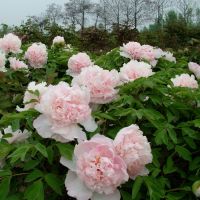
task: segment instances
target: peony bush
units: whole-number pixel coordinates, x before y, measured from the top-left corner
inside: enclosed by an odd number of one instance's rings
[[[192,200],[200,196],[200,153],[199,149],[200,141],[199,133],[200,129],[200,113],[199,64],[185,57],[176,59],[172,52],[134,42],[130,42],[103,55],[97,57],[89,52],[79,52],[76,48],[72,48],[63,37],[59,36],[53,39],[50,49],[40,42],[24,46],[18,37],[13,34],[9,34],[0,39],[0,161],[0,195],[2,200],[41,200],[45,199],[56,200],[72,199],[83,200],[157,200],[161,199],[174,200]]]

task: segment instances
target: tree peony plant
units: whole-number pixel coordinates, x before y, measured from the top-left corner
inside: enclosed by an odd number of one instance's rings
[[[54,86],[52,85],[48,86],[47,91],[41,96],[40,101],[35,107],[41,114],[33,123],[33,125],[37,131],[40,136],[44,138],[52,138],[58,141],[63,142],[68,142],[74,140],[75,138],[82,140],[86,139],[85,133],[82,130],[77,124],[81,124],[87,131],[95,131],[97,126],[91,115],[91,110],[89,106],[90,99],[90,95],[87,89],[76,86],[70,87],[67,83],[61,82],[59,84]]]
[[[141,176],[148,175],[148,171],[145,166],[146,165],[152,162],[152,157],[151,148],[146,136],[143,136],[143,132],[141,131],[137,125],[132,125],[130,126],[122,129],[118,132],[114,141],[114,145],[117,152],[120,157],[124,160],[127,165],[129,176],[133,179],[138,176]]]
[[[2,38],[0,38],[0,48],[5,54],[12,53],[19,53],[21,52],[20,47],[21,49],[21,41],[18,36],[15,35],[11,33],[10,33],[6,35]]]
[[[73,56],[69,58],[68,63],[68,67],[67,74],[71,75],[72,76],[78,75],[84,67],[85,68],[86,68],[93,65],[93,64],[89,56],[85,53],[79,53],[75,55],[73,55]]]
[[[47,49],[45,45],[41,43],[35,43],[31,45],[27,50],[25,54],[25,57],[28,61],[31,67],[36,68],[43,68],[43,67],[47,62],[48,56]]]
[[[10,57],[9,60],[10,64],[10,68],[14,70],[25,69],[29,68],[28,67],[23,61],[21,61],[18,59],[14,57]]]
[[[191,76],[188,74],[183,74],[179,75],[176,75],[174,79],[173,77],[171,80],[174,86],[177,87],[183,87],[194,88],[198,88],[198,83],[195,79],[194,75],[191,75]]]
[[[123,66],[120,70],[120,77],[122,82],[128,82],[133,81],[139,78],[144,77],[148,77],[153,75],[154,74],[152,70],[151,65],[148,64],[144,62],[139,62],[135,60],[132,60],[128,63],[123,65]]]
[[[108,71],[103,69],[98,66],[94,65],[96,66],[91,66],[87,68],[82,69],[82,72],[72,80],[72,84],[75,85],[83,86],[88,88],[90,92],[91,98],[90,102],[92,103],[99,104],[105,104],[110,102],[114,100],[117,96],[118,92],[116,88],[120,83],[119,73],[115,70]]]
[[[116,153],[113,145],[113,141],[105,136],[100,135],[96,135],[90,140],[88,140],[76,145],[74,152],[74,161],[69,161],[62,157],[60,162],[69,169],[65,182],[65,185],[69,196],[74,197],[78,200],[101,200],[120,200],[120,194],[117,188],[122,184],[128,181],[128,175],[126,169],[126,165],[122,159]]]

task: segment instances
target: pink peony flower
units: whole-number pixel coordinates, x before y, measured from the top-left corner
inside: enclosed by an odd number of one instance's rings
[[[28,49],[25,54],[25,57],[28,61],[30,65],[34,68],[42,68],[47,62],[48,56],[47,49],[45,45],[41,43],[35,43],[31,45]]]
[[[101,135],[95,135],[91,140],[83,142],[75,146],[74,155],[74,161],[70,161],[65,159],[66,158],[61,158],[61,163],[65,166],[69,168],[65,183],[66,188],[68,191],[68,195],[77,199],[78,200],[89,200],[87,199],[96,200],[120,200],[120,194],[117,188],[122,184],[128,181],[128,177],[126,165],[122,159],[115,152],[112,140]]]
[[[10,68],[14,70],[23,69],[27,69],[28,67],[25,63],[19,60],[14,57],[10,57],[9,60],[10,64]]]
[[[12,128],[10,127],[12,126],[8,126],[8,127],[4,129],[4,134],[11,134],[11,136],[9,137],[3,138],[10,144],[24,142],[25,140],[29,138],[31,133],[26,130],[26,129],[22,132],[23,131],[19,130],[13,132]],[[0,131],[0,138],[4,137],[3,136],[3,135]]]
[[[144,62],[140,62],[133,60],[132,60],[128,63],[123,65],[123,66],[120,70],[120,77],[123,82],[126,82],[133,81],[139,78],[144,77],[148,77],[154,74],[152,70],[151,65],[148,64]]]
[[[77,124],[81,124],[86,130],[91,132],[96,130],[97,126],[91,115],[91,110],[89,106],[90,96],[88,90],[81,88],[77,86],[70,87],[67,83],[61,82],[55,86],[50,85],[45,93],[41,96],[40,101],[35,107],[41,114],[34,122],[33,124],[36,129],[41,137],[46,138],[52,138],[58,141],[62,142],[66,142],[74,140],[75,138],[83,140],[86,139],[85,133],[82,130]]]
[[[155,60],[156,56],[156,53],[155,55],[154,50],[152,46],[148,45],[142,45],[141,48],[141,58],[139,59],[145,60],[150,62]]]
[[[192,62],[191,61],[188,65],[189,69],[192,73],[194,73],[198,80],[199,78],[200,80],[200,65],[196,63]]]
[[[158,59],[164,56],[164,51],[162,49],[158,48],[154,48],[154,50],[155,58]]]
[[[194,88],[198,88],[198,83],[195,79],[194,75],[191,75],[191,76],[188,74],[183,74],[179,75],[176,75],[174,79],[173,77],[171,80],[174,86],[177,87],[183,87]]]
[[[65,45],[65,41],[64,37],[58,36],[56,36],[53,40],[53,46],[59,46],[63,47]]]
[[[0,72],[6,72],[7,71],[5,67],[6,62],[6,58],[5,54],[0,51]]]
[[[68,67],[67,74],[72,75],[72,76],[76,75],[80,73],[82,69],[93,65],[93,64],[89,56],[85,53],[79,53],[75,55],[73,55],[70,59],[69,57],[68,63]]]
[[[119,85],[120,81],[119,77],[119,73],[115,70],[110,71],[106,70],[103,69],[98,66],[90,66],[90,67],[82,69],[82,72],[72,80],[72,84],[75,85],[84,86],[88,88],[90,92],[91,97],[91,101],[92,103],[101,104],[105,104],[110,102],[116,98],[117,96],[117,92],[118,92],[115,88]]]
[[[137,42],[128,42],[127,44],[123,44],[123,47],[120,47],[120,55],[124,57],[132,59],[136,59],[136,60],[141,58],[141,44]]]
[[[152,161],[152,157],[151,148],[146,136],[143,136],[143,132],[141,131],[137,125],[131,125],[131,126],[121,129],[118,133],[114,141],[114,145],[117,152],[127,165],[129,176],[133,179],[137,176],[143,176],[148,174],[148,170],[146,169],[145,165],[151,163]]]
[[[35,107],[40,101],[42,95],[46,92],[47,88],[46,86],[46,82],[44,82],[37,84],[34,82],[30,82],[26,91],[24,95],[24,97],[23,102],[25,106],[26,107],[22,108],[17,107],[17,111],[22,112],[20,111],[25,111]]]
[[[17,53],[21,52],[20,47],[21,49],[21,41],[18,36],[15,35],[11,33],[8,34],[4,36],[4,37],[0,39],[0,48],[3,52],[7,54],[10,53]]]

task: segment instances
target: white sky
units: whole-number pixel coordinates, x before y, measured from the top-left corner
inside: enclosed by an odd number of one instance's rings
[[[27,16],[38,15],[45,11],[48,4],[54,3],[62,5],[68,1],[66,0],[0,0],[0,24],[3,23],[5,23],[9,25],[18,25],[22,22],[21,21],[25,20]]]

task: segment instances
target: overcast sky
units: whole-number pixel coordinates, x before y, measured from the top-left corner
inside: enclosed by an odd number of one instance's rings
[[[45,11],[47,5],[53,3],[54,3],[62,5],[68,0],[0,0],[0,24],[3,23],[5,23],[9,25],[19,25],[23,19],[24,20],[25,20],[27,16],[38,15],[43,12]]]

